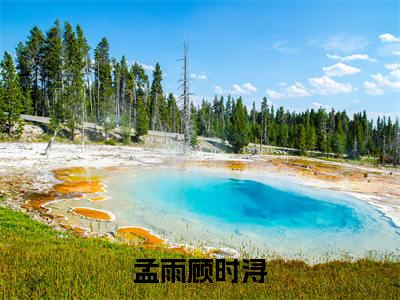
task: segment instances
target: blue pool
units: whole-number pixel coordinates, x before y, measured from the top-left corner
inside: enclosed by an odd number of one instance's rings
[[[347,227],[355,230],[361,226],[360,219],[351,207],[321,198],[319,199],[293,192],[278,189],[253,180],[241,180],[221,177],[209,176],[199,173],[191,173],[183,175],[178,173],[172,174],[168,172],[160,172],[156,174],[144,175],[136,179],[129,188],[132,195],[145,199],[156,199],[161,206],[165,206],[171,209],[191,211],[200,215],[211,216],[226,222],[241,224],[255,224],[263,226],[277,226],[307,228],[338,228]],[[147,189],[143,187],[152,187]]]
[[[167,168],[161,169],[144,168],[109,178],[109,191],[113,199],[103,203],[105,209],[109,209],[116,214],[119,225],[135,225],[147,227],[174,242],[197,245],[207,245],[221,247],[230,247],[253,254],[273,253],[285,256],[301,255],[307,257],[316,257],[327,254],[334,256],[345,252],[356,256],[363,255],[369,250],[396,252],[400,244],[400,236],[396,227],[373,206],[341,193],[306,188],[289,181],[258,178],[251,179],[229,174],[209,174],[203,171],[185,171]]]

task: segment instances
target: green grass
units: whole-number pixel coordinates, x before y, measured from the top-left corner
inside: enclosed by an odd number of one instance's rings
[[[275,260],[267,263],[268,275],[264,284],[232,284],[227,282],[208,284],[160,284],[133,284],[134,272],[133,266],[135,258],[177,258],[182,256],[174,253],[152,250],[95,239],[86,239],[75,237],[70,234],[58,232],[45,225],[35,221],[25,214],[0,207],[0,297],[20,299],[33,298],[73,298],[118,299],[122,298],[151,299],[165,298],[176,299],[202,298],[207,299],[229,299],[244,298],[248,299],[277,298],[352,298],[391,299],[400,298],[400,262],[379,262],[365,259],[354,263],[342,261],[316,265],[312,267],[300,261],[291,261]]]

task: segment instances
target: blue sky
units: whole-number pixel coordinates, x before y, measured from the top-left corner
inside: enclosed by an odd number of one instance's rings
[[[189,41],[190,70],[193,80],[191,84],[194,102],[200,103],[202,98],[212,99],[215,94],[242,96],[248,106],[255,100],[258,107],[264,95],[275,105],[297,110],[321,106],[351,112],[367,110],[372,118],[382,114],[400,117],[400,1],[341,1],[337,0],[305,1],[298,0],[286,1],[161,1],[157,2],[143,1],[68,1],[1,1],[0,40],[0,52],[8,51],[14,54],[17,43],[26,39],[30,29],[36,24],[45,32],[57,18],[82,26],[93,49],[104,35],[110,42],[110,54],[119,59],[124,53],[130,62],[137,61],[147,66],[149,70],[158,61],[165,74],[163,82],[164,91],[179,94],[178,85],[181,64],[178,60],[182,55],[182,42]]]

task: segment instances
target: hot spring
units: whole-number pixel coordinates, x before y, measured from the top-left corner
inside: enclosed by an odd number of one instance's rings
[[[226,247],[238,250],[243,254],[251,256],[280,256],[294,258],[320,259],[324,257],[334,258],[346,255],[357,257],[366,255],[371,251],[398,253],[400,242],[400,230],[387,218],[373,206],[343,193],[305,187],[288,180],[281,180],[256,176],[250,177],[239,172],[207,172],[201,169],[180,170],[166,166],[132,168],[126,172],[110,173],[106,174],[107,187],[111,200],[93,203],[92,207],[111,211],[115,216],[115,226],[139,226],[148,228],[171,242],[197,246]]]

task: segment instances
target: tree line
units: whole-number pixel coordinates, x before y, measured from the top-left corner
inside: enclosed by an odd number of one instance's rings
[[[62,26],[58,20],[45,34],[36,26],[31,30],[26,42],[20,42],[16,48],[16,66],[21,91],[20,112],[41,116],[50,117],[52,128],[57,128],[63,125],[70,129],[72,140],[77,126],[83,120],[100,124],[107,132],[115,127],[121,127],[127,136],[133,127],[138,136],[145,134],[148,129],[178,131],[179,124],[170,121],[172,115],[176,115],[179,111],[174,97],[167,97],[163,94],[162,83],[162,73],[159,63],[154,67],[152,84],[150,85],[148,76],[142,66],[135,62],[130,68],[124,55],[120,60],[110,57],[109,50],[109,44],[106,38],[102,38],[98,45],[93,50],[93,56],[82,29],[78,24],[74,30],[68,21]]]
[[[303,112],[290,112],[282,107],[276,109],[268,104],[268,99],[264,97],[261,104],[261,109],[257,110],[254,101],[250,111],[244,106],[241,97],[236,100],[228,96],[225,106],[223,97],[215,97],[213,103],[203,101],[197,112],[197,129],[199,134],[205,136],[217,136],[229,140],[234,147],[236,141],[238,150],[250,142],[298,149],[302,152],[311,151],[318,151],[327,154],[331,153],[341,156],[346,155],[352,158],[357,158],[364,155],[389,157],[398,159],[400,148],[400,133],[399,120],[392,121],[390,117],[377,118],[376,123],[372,120],[368,119],[365,111],[353,114],[352,119],[347,115],[346,111],[337,112],[333,109],[329,111],[323,108],[307,110]]]
[[[110,57],[108,40],[104,37],[92,51],[82,29],[78,24],[74,29],[69,22],[62,24],[57,20],[45,34],[36,26],[32,28],[26,41],[18,44],[16,48],[16,67],[10,54],[5,53],[1,66],[0,124],[3,131],[11,132],[21,113],[50,117],[52,130],[63,126],[67,127],[73,140],[75,131],[83,120],[97,123],[103,127],[107,139],[107,132],[118,126],[123,130],[126,140],[130,143],[130,133],[133,128],[137,137],[146,134],[149,129],[169,132],[182,133],[183,127],[182,108],[173,94],[164,94],[162,85],[163,75],[160,65],[156,63],[151,79],[139,63],[128,64],[125,55],[118,59]],[[270,106],[267,98],[262,99],[261,108],[257,109],[254,101],[250,110],[245,106],[242,98],[216,96],[212,102],[204,100],[197,106],[191,103],[191,126],[193,130],[192,144],[196,143],[196,135],[221,138],[228,141],[237,153],[250,143],[254,143],[299,149],[301,153],[316,151],[355,158],[365,155],[380,157],[381,161],[389,160],[395,164],[399,164],[400,144],[399,121],[384,117],[374,121],[367,118],[366,112],[355,113],[351,118],[346,112],[327,111],[323,108],[307,110],[303,112],[290,112],[281,107]]]

